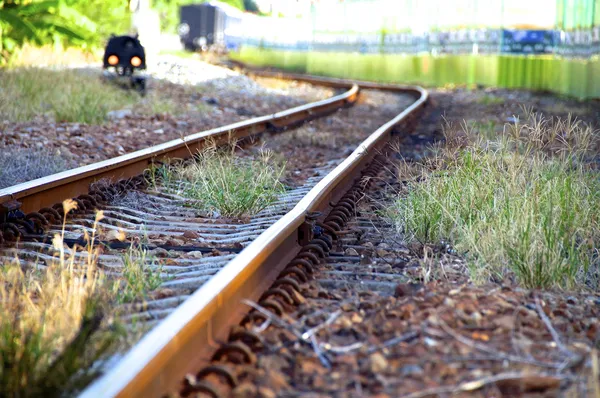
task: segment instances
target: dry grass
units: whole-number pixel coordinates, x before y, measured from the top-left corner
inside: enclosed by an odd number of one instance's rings
[[[26,66],[66,66],[76,64],[98,64],[102,62],[102,51],[88,51],[72,47],[57,49],[50,45],[42,46],[33,46],[25,43],[11,58],[9,65],[13,67]]]
[[[141,249],[132,248],[123,257],[124,267],[121,275],[108,277],[97,266],[100,249],[94,244],[99,230],[98,223],[103,217],[102,212],[97,212],[92,236],[83,233],[88,245],[84,248],[68,248],[63,243],[64,232],[54,235],[53,244],[55,252],[53,260],[46,264],[36,263],[35,267],[24,268],[18,261],[3,264],[0,268],[0,387],[0,396],[15,397],[57,397],[70,396],[84,387],[97,375],[103,361],[118,349],[124,349],[134,340],[135,328],[127,335],[124,328],[112,321],[119,304],[144,299],[149,291],[159,286],[162,281],[160,277],[161,266]],[[76,208],[76,202],[68,200],[63,203],[65,215]]]
[[[599,281],[593,279],[598,267],[598,243],[600,239],[600,183],[597,172],[589,164],[590,149],[595,148],[595,130],[571,118],[549,120],[528,111],[525,122],[506,125],[503,133],[494,137],[478,136],[466,123],[461,130],[448,125],[445,130],[445,147],[438,147],[436,155],[417,165],[401,164],[400,171],[402,178],[412,180],[391,211],[392,216],[400,229],[410,238],[433,242],[448,240],[467,258],[473,279],[477,281],[487,280],[491,277],[502,278],[511,270],[526,287],[552,287],[575,288],[586,282],[593,287]]]
[[[62,157],[57,155],[46,149],[20,148],[0,149],[0,189],[63,171],[68,169],[74,165]]]
[[[96,266],[97,251],[93,244],[95,236],[88,236],[89,245],[83,257],[76,257],[77,248],[67,249],[63,243],[64,230],[62,235],[56,233],[53,243],[56,254],[53,261],[45,267],[23,270],[18,263],[4,264],[0,269],[0,298],[2,302],[0,309],[0,390],[3,396],[17,397],[56,396],[72,393],[87,384],[95,374],[91,366],[104,358],[115,346],[121,334],[110,321],[108,305],[111,299],[106,288],[109,282]],[[74,209],[77,205],[67,200],[63,205],[66,213]],[[102,213],[97,214],[96,223],[102,218]]]

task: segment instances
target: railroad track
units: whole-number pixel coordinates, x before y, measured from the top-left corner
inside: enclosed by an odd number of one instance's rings
[[[219,348],[219,342],[228,341],[231,326],[238,324],[247,313],[247,308],[239,303],[245,299],[254,301],[278,314],[281,310],[281,300],[299,299],[298,285],[307,281],[307,273],[323,259],[356,205],[358,190],[364,190],[363,177],[373,175],[376,166],[375,155],[383,152],[393,131],[409,132],[418,112],[427,102],[427,93],[420,88],[360,83],[363,88],[410,94],[416,98],[415,102],[371,135],[346,159],[314,169],[305,184],[289,191],[274,204],[243,225],[216,224],[207,219],[200,219],[186,206],[183,198],[164,192],[144,192],[141,206],[122,205],[114,198],[145,187],[142,173],[154,163],[168,159],[184,158],[205,146],[208,138],[218,144],[230,141],[232,134],[238,139],[254,136],[268,130],[288,128],[354,103],[360,86],[343,80],[314,78],[295,75],[290,78],[349,90],[344,94],[273,115],[242,122],[201,133],[107,161],[26,183],[0,191],[4,220],[2,240],[20,239],[19,258],[33,262],[52,256],[46,238],[58,230],[63,215],[58,202],[73,196],[80,208],[69,222],[65,236],[67,243],[81,243],[81,226],[91,231],[93,219],[92,209],[101,206],[107,217],[102,226],[108,229],[124,229],[127,234],[141,234],[180,237],[190,231],[205,238],[210,244],[182,244],[180,240],[146,244],[147,249],[157,251],[213,254],[194,258],[180,256],[167,268],[171,280],[162,285],[169,293],[144,304],[133,304],[131,317],[155,327],[104,376],[86,390],[81,396],[159,396],[185,387],[183,391],[204,391],[212,394],[218,391],[201,378],[218,373],[228,378],[234,376],[221,366],[204,368],[213,359],[226,357],[227,350],[239,353],[248,349],[241,340]],[[105,269],[118,270],[122,265],[110,252],[98,260]],[[190,373],[198,375],[198,380],[183,382],[183,375]],[[115,184],[93,185],[101,179],[120,180]],[[118,243],[102,242],[105,246],[117,250],[124,248]],[[157,204],[154,209],[148,210],[148,204]],[[240,339],[248,338],[243,332]]]

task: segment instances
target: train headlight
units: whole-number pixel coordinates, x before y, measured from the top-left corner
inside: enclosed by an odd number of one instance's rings
[[[132,66],[137,67],[141,66],[142,64],[142,59],[140,57],[136,56],[135,56],[131,58],[130,62]]]
[[[178,26],[178,32],[180,36],[184,37],[188,35],[190,30],[190,28],[188,24],[187,23],[183,23]]]
[[[119,62],[119,57],[116,55],[111,55],[108,57],[108,61],[109,65],[114,66],[118,64]]]

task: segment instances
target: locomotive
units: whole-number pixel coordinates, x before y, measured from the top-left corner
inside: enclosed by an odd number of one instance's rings
[[[243,12],[227,4],[215,1],[199,4],[193,4],[180,7],[180,23],[178,27],[178,33],[182,44],[185,49],[189,51],[206,51],[212,48],[220,50],[229,50],[237,48],[241,39],[240,28],[245,16]]]
[[[138,90],[141,94],[145,93],[146,85],[146,77],[135,72],[146,69],[146,60],[145,51],[139,40],[137,35],[133,36],[125,35],[119,36],[111,35],[105,49],[103,60],[103,67],[106,72],[114,71],[117,77],[122,77],[129,78],[130,86]]]

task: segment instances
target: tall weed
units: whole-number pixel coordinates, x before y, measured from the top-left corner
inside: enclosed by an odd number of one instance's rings
[[[559,287],[572,288],[583,281],[591,267],[597,267],[598,257],[597,245],[600,240],[599,216],[600,212],[600,184],[597,171],[591,169],[586,160],[595,144],[593,129],[570,118],[563,120],[548,120],[539,115],[528,112],[526,122],[506,126],[504,132],[495,139],[485,139],[466,128],[458,130],[445,126],[446,147],[437,148],[437,155],[419,167],[420,179],[410,182],[405,193],[394,203],[391,214],[400,229],[411,238],[427,241],[449,240],[468,258],[473,279],[482,280],[493,276],[502,277],[507,270],[512,270],[526,287]],[[403,165],[403,175],[410,167]]]

